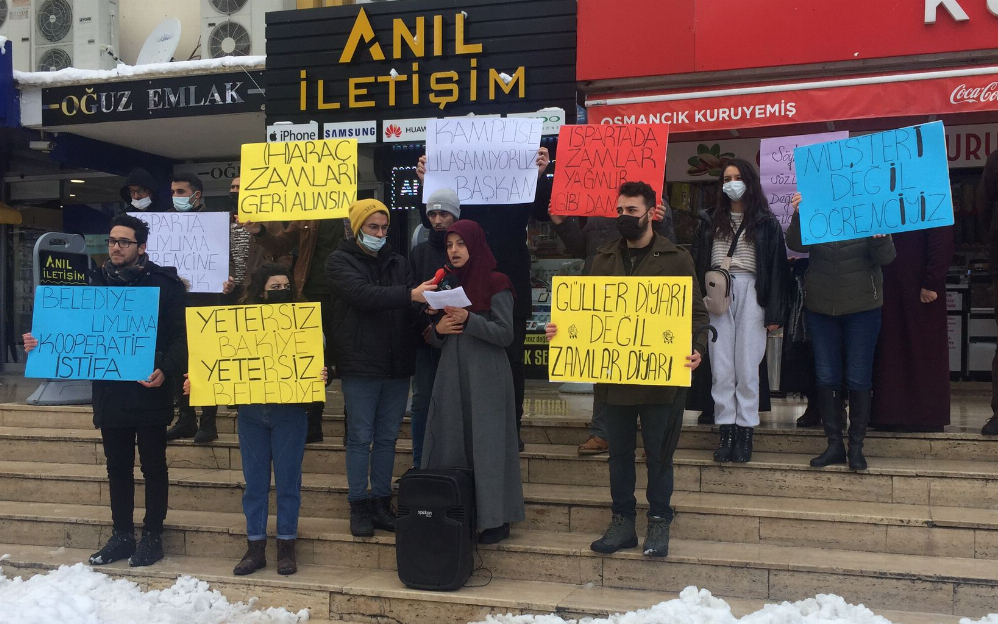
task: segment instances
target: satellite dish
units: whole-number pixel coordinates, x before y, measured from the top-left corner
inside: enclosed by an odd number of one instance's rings
[[[178,46],[181,32],[181,23],[178,18],[172,17],[166,19],[157,25],[145,42],[137,58],[136,65],[143,65],[170,62]]]

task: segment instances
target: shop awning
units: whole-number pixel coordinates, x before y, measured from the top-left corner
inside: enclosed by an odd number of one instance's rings
[[[758,85],[693,92],[664,92],[635,94],[627,96],[593,98],[587,99],[588,123],[670,123],[672,133],[691,133],[819,123],[851,120],[977,113],[998,111],[998,67],[983,67],[857,77],[819,81]]]

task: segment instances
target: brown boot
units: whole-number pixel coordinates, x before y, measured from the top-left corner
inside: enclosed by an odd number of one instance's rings
[[[609,450],[608,442],[603,438],[591,434],[587,441],[578,447],[578,455],[594,455],[603,453]]]
[[[277,573],[283,575],[290,575],[297,572],[296,555],[295,551],[296,543],[296,539],[277,539],[278,561]]]
[[[260,540],[248,541],[248,548],[242,559],[233,570],[234,575],[247,575],[266,567],[266,557],[265,553],[267,540]]]

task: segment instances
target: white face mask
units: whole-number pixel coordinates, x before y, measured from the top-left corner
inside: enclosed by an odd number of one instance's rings
[[[150,197],[138,199],[132,199],[131,202],[132,206],[136,208],[141,210],[147,208],[151,205],[152,201]]]
[[[736,201],[742,198],[746,191],[746,186],[744,182],[736,180],[724,183],[722,187],[723,192],[733,201]]]
[[[368,235],[360,231],[358,239],[361,245],[373,253],[378,253],[387,241],[387,237],[381,238],[374,236]]]

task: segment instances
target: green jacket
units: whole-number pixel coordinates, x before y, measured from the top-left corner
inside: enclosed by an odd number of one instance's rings
[[[633,271],[632,276],[688,276],[692,278],[693,292],[693,332],[709,324],[709,316],[704,305],[693,260],[688,252],[680,248],[663,236],[656,235],[648,254]],[[669,404],[674,402],[678,388],[673,386],[652,386],[628,384],[597,384],[595,388],[595,401],[616,405]],[[621,255],[627,253],[626,242],[622,239],[605,244],[598,249],[589,274],[593,276],[627,276]],[[703,334],[695,334],[693,348],[704,356],[707,352],[706,339]]]
[[[795,213],[786,234],[786,243],[791,250],[810,253],[810,258],[805,283],[805,307],[812,312],[833,316],[838,316],[867,311],[882,307],[883,301],[883,276],[881,266],[889,264],[895,259],[896,251],[891,237],[875,238],[871,237],[810,245],[803,245],[801,238],[799,213]]]

